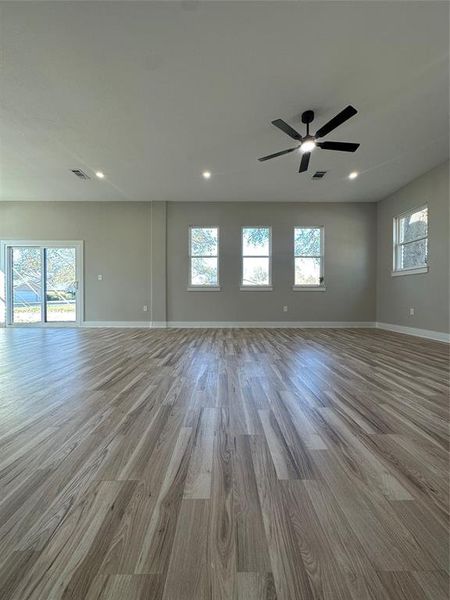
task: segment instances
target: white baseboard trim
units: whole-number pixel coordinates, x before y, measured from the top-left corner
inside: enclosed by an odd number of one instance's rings
[[[273,321],[269,322],[259,321],[238,321],[234,322],[224,321],[160,321],[156,322],[144,321],[84,321],[80,327],[93,328],[189,328],[195,329],[200,328],[294,328],[302,329],[307,328],[377,328],[390,331],[443,342],[450,343],[450,334],[441,332],[404,326],[379,322],[372,322],[314,321],[306,321],[302,322],[296,321]]]
[[[334,322],[312,321],[300,322],[296,321],[290,322],[285,321],[265,322],[246,322],[242,321],[234,322],[209,321],[205,322],[193,321],[159,321],[155,322],[147,321],[83,321],[80,326],[86,328],[142,328],[146,329],[153,328],[270,328],[376,328],[403,334],[429,339],[446,343],[450,343],[450,334],[448,333],[380,322]],[[5,327],[5,323],[0,323],[0,327]]]
[[[389,323],[377,322],[376,325],[377,328],[394,332],[399,333],[420,337],[443,342],[450,343],[450,334],[448,333],[405,326],[398,325]]]
[[[326,322],[322,321],[318,322],[312,321],[301,322],[295,321],[291,322],[285,321],[279,321],[267,322],[261,321],[251,322],[244,321],[232,322],[210,321],[206,322],[194,321],[168,321],[166,327],[173,328],[371,328],[375,327],[375,322]]]
[[[92,328],[152,328],[152,322],[148,321],[84,321],[81,325],[81,327]]]

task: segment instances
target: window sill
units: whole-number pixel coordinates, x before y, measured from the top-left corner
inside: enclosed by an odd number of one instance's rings
[[[193,292],[199,291],[204,292],[202,291],[211,292],[217,292],[221,291],[221,287],[219,286],[188,286],[186,291],[195,291]]]
[[[395,271],[392,271],[391,274],[392,277],[409,275],[416,274],[427,273],[429,269],[428,266],[424,266],[426,267],[419,267],[419,268]]]
[[[293,291],[304,292],[302,291],[311,292],[322,292],[326,291],[326,286],[298,286],[295,285],[291,287]]]
[[[240,291],[272,291],[272,286],[240,286]]]

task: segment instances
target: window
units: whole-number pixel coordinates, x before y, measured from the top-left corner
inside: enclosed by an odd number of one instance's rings
[[[218,289],[219,285],[219,272],[218,263],[219,241],[219,231],[218,227],[190,227],[189,246],[189,257],[190,261],[189,274],[189,286],[193,288],[213,288]]]
[[[271,289],[271,227],[242,227],[242,268],[241,289],[259,288],[260,289]]]
[[[394,218],[394,238],[393,269],[394,273],[421,272],[427,271],[428,237],[428,210],[426,206],[402,214]]]
[[[294,255],[295,269],[294,288],[317,288],[324,289],[323,282],[323,227],[296,227],[294,230]]]

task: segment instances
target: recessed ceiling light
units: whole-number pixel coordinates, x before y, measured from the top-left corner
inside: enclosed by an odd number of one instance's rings
[[[99,171],[98,171],[95,173],[98,178],[103,179],[105,176],[103,172]]]
[[[356,179],[358,177],[359,173],[355,171],[351,172],[348,176],[348,178],[352,180],[352,179]]]
[[[207,171],[204,171],[203,174],[202,173],[204,179],[209,179],[211,176],[211,172]]]

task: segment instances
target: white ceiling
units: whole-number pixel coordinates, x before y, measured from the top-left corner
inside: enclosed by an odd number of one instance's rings
[[[1,2],[1,40],[3,51],[1,82],[1,200],[334,201],[370,201],[380,199],[449,157],[449,4],[445,2],[322,2],[222,2]],[[361,148],[354,154],[314,150],[308,174],[298,174],[299,157],[296,152],[263,164],[256,158],[296,145],[269,122],[281,117],[303,131],[299,116],[305,108],[317,111],[313,131],[347,105],[352,103],[360,112],[326,139],[361,142]],[[82,168],[94,178],[89,182],[80,181],[68,170]],[[328,175],[320,183],[310,180],[314,170],[328,170]],[[351,170],[360,170],[360,178],[350,182],[346,177]],[[100,182],[92,173],[103,170],[107,178]],[[205,182],[200,173],[209,168],[212,178]]]

